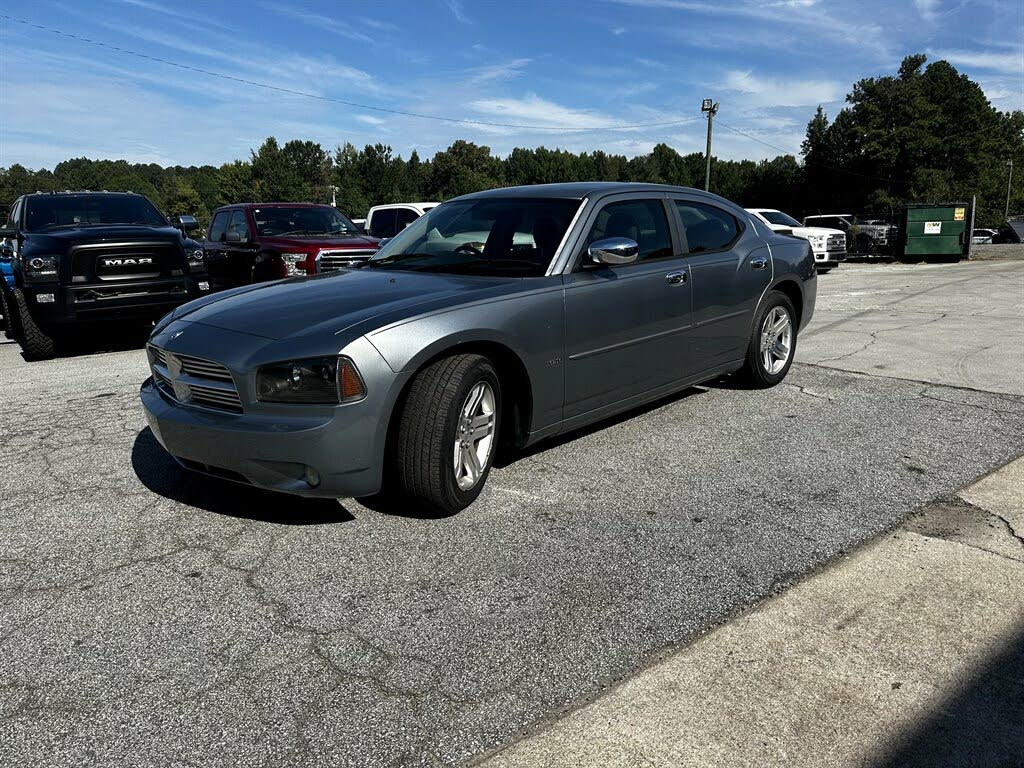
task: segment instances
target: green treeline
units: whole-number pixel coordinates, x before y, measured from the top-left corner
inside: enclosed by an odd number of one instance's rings
[[[844,108],[830,121],[820,106],[808,125],[799,160],[790,154],[759,162],[712,159],[712,191],[746,206],[776,207],[798,216],[822,212],[851,212],[889,215],[906,202],[950,202],[979,197],[978,225],[1001,222],[1007,194],[1007,161],[1013,159],[1015,170],[1010,212],[1024,212],[1024,112],[1003,113],[991,107],[980,86],[942,60],[927,65],[924,54],[906,57],[896,75],[864,79],[855,83]],[[681,154],[666,144],[657,144],[650,154],[629,158],[598,151],[580,154],[542,147],[514,149],[506,158],[493,155],[488,147],[460,140],[426,161],[413,152],[406,160],[381,143],[359,149],[345,141],[332,152],[314,142],[295,139],[282,144],[271,136],[246,159],[215,166],[166,167],[109,160],[71,159],[52,169],[29,170],[18,164],[0,169],[0,207],[7,207],[20,194],[40,190],[87,189],[130,190],[146,194],[168,214],[194,213],[204,222],[217,205],[243,201],[330,201],[334,185],[339,208],[352,217],[362,217],[369,206],[386,202],[440,200],[490,187],[568,181],[639,181],[703,187],[704,153]]]

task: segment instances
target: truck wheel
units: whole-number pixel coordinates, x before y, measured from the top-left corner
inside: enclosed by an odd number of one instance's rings
[[[12,292],[9,304],[13,304],[13,312],[19,327],[18,340],[22,348],[25,358],[29,360],[37,360],[51,358],[55,353],[55,340],[40,328],[30,314],[24,294],[20,289],[16,289]]]
[[[791,300],[781,291],[771,291],[756,317],[744,365],[740,372],[740,379],[751,388],[767,388],[777,385],[785,378],[794,360],[797,338],[796,316]]]
[[[416,506],[433,515],[451,515],[465,508],[478,497],[488,477],[497,447],[501,408],[501,388],[495,367],[486,357],[473,354],[461,354],[439,360],[418,373],[412,383],[401,412],[394,448],[394,476],[404,496]]]

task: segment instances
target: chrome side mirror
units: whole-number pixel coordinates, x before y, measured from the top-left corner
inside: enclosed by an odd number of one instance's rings
[[[639,244],[630,238],[614,237],[597,241],[588,247],[588,256],[593,263],[603,265],[622,265],[635,262],[639,254]]]

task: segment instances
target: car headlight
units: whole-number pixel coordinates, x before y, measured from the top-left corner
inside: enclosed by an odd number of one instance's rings
[[[24,273],[26,278],[32,280],[51,280],[56,279],[57,273],[57,260],[55,256],[33,256],[24,259],[23,264]]]
[[[189,267],[202,267],[205,263],[205,251],[200,247],[199,249],[190,249],[187,253]]]
[[[257,400],[264,402],[322,404],[336,404],[352,402],[362,399],[366,393],[365,385],[354,363],[349,358],[343,356],[306,359],[273,364],[260,368],[257,373]]]
[[[304,253],[282,253],[281,257],[284,264],[287,276],[293,276],[306,274],[306,270],[300,267],[300,263],[304,261],[309,257]]]

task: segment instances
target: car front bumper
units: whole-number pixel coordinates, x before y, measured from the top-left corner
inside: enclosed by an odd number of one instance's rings
[[[179,463],[190,469],[268,489],[306,496],[334,498],[368,496],[380,491],[388,426],[396,401],[409,376],[395,373],[372,344],[364,338],[330,348],[335,341],[314,337],[273,340],[236,331],[175,320],[153,335],[150,344],[173,354],[190,355],[219,364],[230,370],[243,410],[227,410],[176,400],[174,392],[148,378],[139,391],[144,413],[155,438]],[[340,405],[258,403],[255,391],[255,371],[264,363],[322,355],[330,349],[353,359],[366,385],[366,396],[360,401]],[[315,470],[320,482],[309,482],[307,469]]]
[[[26,283],[23,290],[34,318],[40,323],[51,324],[126,319],[154,320],[175,307],[204,295],[209,291],[208,277],[203,275],[134,282],[75,285],[68,286],[45,282]]]
[[[846,260],[847,256],[846,251],[814,251],[815,264],[819,268],[824,268],[828,269],[837,267],[841,262]]]
[[[378,492],[380,485],[380,467],[374,456],[372,434],[360,434],[360,418],[349,419],[343,407],[333,416],[295,414],[286,419],[276,416],[229,413],[177,403],[157,387],[151,377],[143,383],[140,393],[144,413],[153,435],[175,460],[187,469],[271,490],[307,496],[336,498],[365,496]],[[309,482],[309,469],[313,469],[320,480],[314,485]]]

